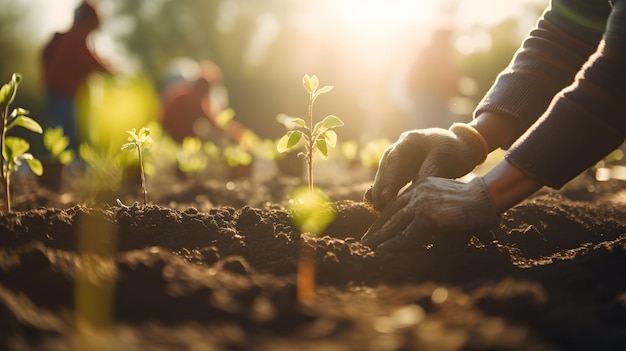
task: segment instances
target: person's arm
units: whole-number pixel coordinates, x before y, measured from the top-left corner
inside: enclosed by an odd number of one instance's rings
[[[513,117],[493,112],[485,111],[477,116],[468,124],[481,134],[487,144],[489,153],[490,152],[498,148],[505,148],[513,142],[520,134],[520,125],[517,119]]]
[[[549,106],[555,95],[564,88],[572,83],[576,74],[596,49],[602,37],[611,8],[609,2],[573,0],[553,0],[551,6],[547,9],[526,38],[508,66],[498,76],[495,82],[477,106],[474,116],[478,118],[484,113],[493,113],[517,119],[519,132],[504,148],[506,148],[541,116]]]
[[[543,183],[537,179],[530,177],[517,168],[504,159],[484,176],[483,180],[495,208],[498,213],[502,213],[525,199],[543,187]]]

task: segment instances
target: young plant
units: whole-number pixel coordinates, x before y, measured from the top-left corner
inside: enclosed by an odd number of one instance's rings
[[[209,162],[209,156],[204,152],[202,140],[194,137],[185,137],[177,150],[176,157],[178,168],[182,173],[198,173],[206,168]]]
[[[0,132],[0,146],[2,149],[2,165],[0,173],[5,194],[5,204],[8,213],[12,211],[10,197],[10,177],[11,173],[17,171],[22,162],[25,161],[34,174],[39,175],[43,174],[43,167],[41,162],[33,157],[33,155],[27,152],[30,147],[29,143],[25,140],[21,138],[12,136],[7,136],[7,132],[14,127],[19,126],[36,133],[41,134],[43,131],[41,126],[34,120],[26,115],[30,112],[22,108],[15,108],[9,113],[10,107],[16,96],[18,87],[22,79],[20,74],[14,73],[10,81],[2,86],[0,90],[0,111],[1,115]]]
[[[314,125],[313,122],[313,107],[314,103],[319,96],[332,90],[334,86],[324,86],[318,90],[319,82],[317,76],[313,76],[305,75],[302,79],[302,83],[305,89],[309,93],[308,116],[308,122],[301,118],[293,118],[287,122],[296,126],[296,129],[288,131],[277,143],[277,149],[280,153],[287,152],[295,148],[302,142],[304,142],[304,152],[299,154],[305,157],[307,165],[309,192],[313,192],[313,160],[316,153],[323,159],[328,159],[328,147],[336,147],[337,137],[336,133],[333,129],[344,125],[343,121],[335,115],[329,115]]]
[[[67,150],[69,143],[69,138],[64,135],[63,127],[59,127],[51,128],[46,129],[43,133],[43,142],[44,146],[50,153],[53,158],[57,160],[61,165],[66,165],[73,161],[75,155],[73,150]]]
[[[286,121],[286,126],[292,125],[296,128],[288,131],[277,143],[277,151],[281,153],[289,151],[295,148],[303,141],[305,151],[299,154],[305,157],[307,165],[308,181],[308,189],[297,189],[292,195],[293,199],[290,207],[293,213],[294,222],[302,231],[316,235],[320,235],[326,227],[334,220],[335,210],[329,205],[332,201],[320,191],[315,191],[313,184],[313,161],[316,153],[323,159],[328,159],[328,147],[336,147],[337,135],[333,129],[344,124],[342,120],[333,115],[329,115],[320,121],[314,124],[313,113],[313,105],[319,96],[332,90],[334,86],[325,86],[319,89],[319,81],[317,76],[305,75],[302,79],[302,83],[305,89],[309,94],[308,113],[308,122],[301,118],[294,118]],[[297,293],[300,301],[306,303],[314,297],[315,287],[315,254],[312,248],[303,242],[299,256],[297,278]]]
[[[147,190],[146,185],[144,168],[143,161],[143,152],[151,147],[153,141],[150,135],[150,129],[146,128],[141,128],[137,134],[135,127],[131,130],[126,132],[129,134],[128,140],[129,142],[122,145],[121,150],[127,150],[131,151],[136,148],[138,152],[141,179],[142,191],[144,199],[144,205],[147,204]]]

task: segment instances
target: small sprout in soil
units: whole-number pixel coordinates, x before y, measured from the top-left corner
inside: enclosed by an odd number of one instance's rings
[[[308,122],[301,118],[295,118],[289,119],[286,123],[296,126],[296,129],[288,131],[277,143],[277,150],[281,153],[287,152],[295,148],[303,141],[305,150],[304,152],[299,154],[305,157],[307,164],[309,191],[313,193],[313,159],[316,152],[323,159],[328,159],[328,147],[336,147],[337,139],[337,134],[333,129],[344,125],[343,121],[335,115],[329,115],[314,125],[313,122],[313,104],[319,96],[332,90],[334,86],[324,86],[318,90],[319,82],[317,76],[313,76],[305,75],[302,80],[302,84],[309,94],[308,117]]]
[[[75,155],[73,150],[67,150],[69,143],[69,138],[64,135],[63,127],[59,126],[58,127],[46,129],[43,133],[43,142],[44,146],[50,153],[53,158],[59,161],[60,164],[65,165],[71,163],[74,159]]]
[[[138,152],[141,179],[142,191],[144,199],[144,205],[147,204],[147,193],[143,160],[143,152],[151,147],[153,141],[150,135],[150,129],[146,128],[141,128],[137,134],[135,127],[131,129],[133,130],[127,131],[129,135],[128,139],[129,143],[123,144],[120,150],[129,150],[131,151],[136,148]]]
[[[344,125],[343,121],[335,115],[329,115],[314,125],[313,106],[319,96],[332,90],[334,86],[325,86],[319,89],[319,81],[317,76],[304,75],[302,82],[305,89],[309,94],[308,115],[308,122],[301,118],[284,119],[286,127],[294,126],[277,142],[277,151],[281,153],[290,151],[298,146],[303,140],[305,151],[297,155],[303,155],[306,159],[308,175],[308,192],[296,190],[293,195],[292,210],[295,224],[300,227],[301,231],[318,235],[322,233],[325,227],[334,220],[334,212],[327,212],[328,204],[332,202],[320,191],[315,191],[313,184],[313,160],[316,152],[322,159],[328,159],[328,147],[336,147],[337,135],[333,129]],[[299,257],[297,279],[298,298],[302,302],[309,302],[314,295],[315,287],[315,264],[314,253],[310,247],[303,242]]]
[[[224,157],[229,167],[243,166],[248,165],[252,163],[253,159],[252,155],[246,149],[246,147],[240,144],[235,145],[230,145],[225,147],[223,151]]]
[[[191,137],[185,137],[179,147],[176,154],[176,158],[179,170],[184,173],[197,173],[202,171],[208,166],[209,160],[209,156],[203,149],[203,143],[199,138]]]
[[[13,136],[7,136],[7,132],[14,127],[19,126],[36,133],[42,134],[43,130],[39,123],[26,115],[30,112],[22,108],[15,108],[9,113],[10,107],[16,96],[18,87],[22,79],[20,74],[14,73],[8,83],[3,85],[0,91],[0,111],[1,115],[0,132],[0,145],[2,149],[2,164],[0,176],[2,180],[5,194],[5,205],[8,213],[12,211],[10,197],[10,179],[11,173],[18,170],[23,161],[25,161],[33,173],[39,176],[43,174],[43,167],[41,162],[28,152],[30,145],[27,141],[21,138]]]

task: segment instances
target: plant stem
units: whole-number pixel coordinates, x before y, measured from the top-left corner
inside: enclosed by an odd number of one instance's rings
[[[8,172],[4,175],[3,182],[4,190],[6,197],[5,202],[7,210],[7,214],[12,212],[10,197],[10,173]]]
[[[10,183],[8,173],[8,169],[5,174],[4,156],[0,156],[0,174],[2,179],[4,191],[6,196],[5,203],[8,213],[12,212],[11,211],[10,192]],[[3,154],[6,135],[6,120],[8,116],[9,105],[7,102],[7,105],[3,111],[2,110],[1,122],[0,145],[1,150],[0,151]],[[8,166],[8,159],[7,162],[7,168]]]
[[[142,187],[142,191],[144,199],[144,205],[148,204],[147,203],[147,193],[145,177],[143,166],[142,153],[141,146],[137,145],[139,160],[140,167],[140,171]]]
[[[308,133],[309,135],[307,149],[307,164],[309,192],[312,194],[313,192],[313,159],[314,153],[313,155],[315,144],[314,136],[312,135],[313,131],[313,103],[314,93],[309,93],[309,107],[308,105],[309,125]]]

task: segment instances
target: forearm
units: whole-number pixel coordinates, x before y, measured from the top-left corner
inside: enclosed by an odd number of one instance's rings
[[[538,180],[527,175],[509,163],[505,160],[503,160],[484,176],[483,180],[493,202],[495,208],[500,214],[528,197],[543,187],[543,184]]]
[[[547,109],[555,94],[571,83],[582,65],[595,50],[603,34],[610,7],[609,2],[576,0],[553,0],[551,8],[542,16],[537,25],[529,34],[507,68],[499,74],[494,84],[476,108],[475,117],[487,111],[514,117],[518,120],[522,132],[535,122]]]
[[[488,151],[490,152],[498,148],[505,148],[513,143],[522,132],[519,122],[516,118],[502,114],[491,112],[482,112],[468,124],[482,135],[488,146]]]

